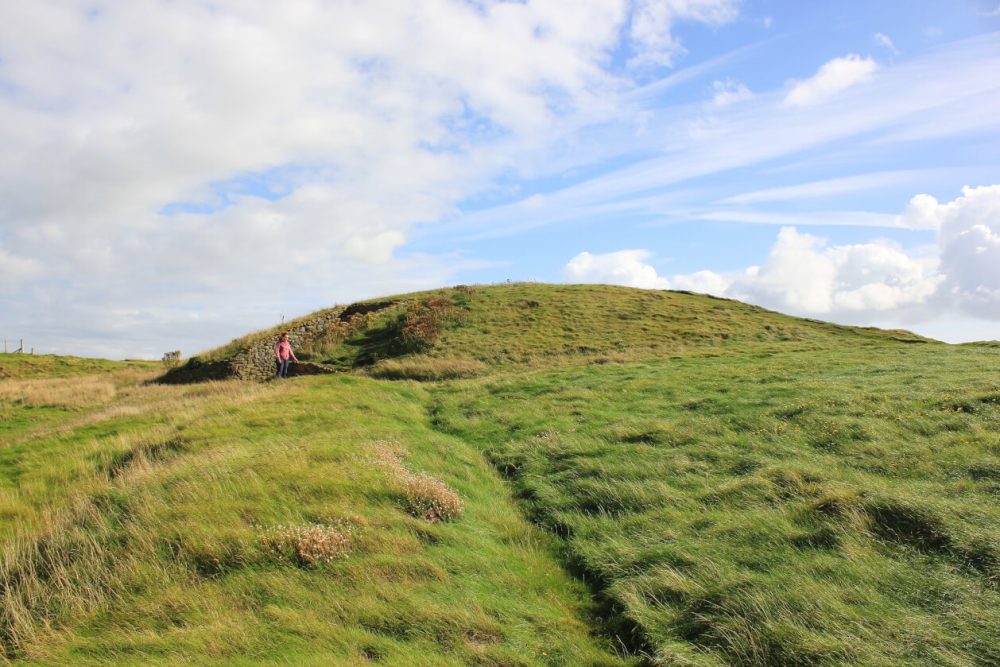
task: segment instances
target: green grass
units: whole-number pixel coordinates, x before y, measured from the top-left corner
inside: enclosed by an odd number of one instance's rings
[[[1000,659],[1000,414],[996,351],[985,347],[900,346],[637,362],[515,374],[436,389],[435,419],[440,429],[476,444],[508,475],[529,517],[564,538],[564,558],[633,634],[640,648],[665,664],[996,664]]]
[[[427,393],[420,388],[346,376],[259,385],[220,383],[184,387],[136,386],[132,404],[117,396],[104,409],[61,424],[33,456],[24,451],[24,471],[5,479],[17,491],[6,499],[22,511],[16,536],[8,539],[0,575],[0,635],[7,657],[45,664],[163,663],[168,664],[256,661],[352,665],[371,660],[397,665],[533,664],[623,664],[602,637],[595,637],[587,589],[565,572],[555,557],[555,540],[520,517],[502,480],[473,447],[430,428]],[[466,509],[457,521],[435,525],[406,514],[404,499],[375,456],[387,442],[406,451],[405,463],[412,471],[432,473],[459,493]],[[310,568],[274,559],[263,546],[264,527],[317,524],[353,525],[357,541],[348,558]],[[42,500],[56,511],[38,512]]]
[[[348,369],[384,360],[361,372],[255,384],[149,385],[155,370],[74,359],[9,377],[0,397],[0,644],[6,657],[36,664],[237,664],[558,665],[727,664],[988,665],[1000,662],[1000,387],[996,344],[949,346],[910,335],[800,320],[730,301],[686,294],[607,287],[517,284],[407,295],[445,294],[463,312],[432,348],[414,356],[393,348],[387,319],[346,341],[316,346],[309,354]],[[348,557],[312,566],[276,557],[266,543],[273,527],[314,525],[349,526],[354,538]],[[411,515],[397,474],[382,462],[384,451],[401,452],[407,472],[434,476],[457,493],[465,509],[456,520],[434,524]]]
[[[52,378],[87,375],[97,373],[112,373],[132,370],[137,371],[155,370],[162,368],[160,362],[146,361],[116,361],[68,356],[18,354],[0,354],[0,381],[5,379]]]

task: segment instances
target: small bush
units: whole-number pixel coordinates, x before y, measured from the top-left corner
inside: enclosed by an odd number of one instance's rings
[[[169,370],[177,367],[180,363],[181,352],[178,350],[170,351],[164,353],[161,360],[165,368]]]
[[[310,526],[280,526],[262,529],[264,533],[263,541],[273,556],[282,561],[290,561],[303,566],[312,565],[347,557],[353,544],[354,533],[351,526],[318,524]]]
[[[417,302],[409,304],[405,312],[400,315],[395,324],[397,338],[402,347],[409,351],[416,351],[430,348],[437,341],[445,324],[454,321],[457,317],[457,310],[452,301],[441,297],[429,297]]]
[[[423,357],[397,360],[383,360],[369,370],[369,374],[374,377],[393,380],[411,379],[421,381],[430,381],[471,377],[481,374],[487,368],[484,364],[475,360],[453,359],[438,359]]]
[[[463,510],[463,503],[456,493],[443,482],[425,473],[411,475],[404,480],[404,495],[408,511],[413,515],[431,522],[449,521],[458,517]]]

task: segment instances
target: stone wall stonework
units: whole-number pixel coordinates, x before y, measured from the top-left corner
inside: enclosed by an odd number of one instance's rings
[[[277,368],[274,349],[278,336],[269,336],[237,353],[227,360],[204,363],[195,367],[188,365],[172,369],[156,381],[163,383],[185,383],[211,380],[238,379],[246,381],[265,381],[275,377]],[[396,301],[356,304],[331,310],[319,316],[288,327],[289,340],[294,350],[319,337],[333,326],[342,326],[353,321],[358,317],[379,314],[400,304]],[[310,362],[292,362],[289,371],[289,375],[307,375],[337,372],[333,369]]]

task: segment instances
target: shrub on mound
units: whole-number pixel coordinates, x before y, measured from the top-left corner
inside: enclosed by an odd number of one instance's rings
[[[471,377],[481,374],[487,367],[479,361],[463,359],[438,359],[427,357],[415,357],[410,359],[383,360],[370,369],[370,375],[377,378],[395,380],[410,379],[420,381],[431,381]]]

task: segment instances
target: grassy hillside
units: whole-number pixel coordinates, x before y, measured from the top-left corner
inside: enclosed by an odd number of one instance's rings
[[[412,355],[413,351],[399,344],[399,321],[421,303],[433,299],[451,308],[444,331],[422,357],[425,367],[428,359],[466,360],[494,368],[519,368],[578,363],[600,358],[619,361],[657,356],[713,355],[759,349],[809,349],[894,342],[921,343],[929,341],[910,332],[851,327],[791,317],[740,302],[681,292],[652,291],[601,285],[558,286],[533,283],[518,283],[487,287],[459,287],[381,298],[357,304],[396,304],[366,326],[344,338],[339,331],[310,342],[296,353],[302,359],[344,370],[370,366],[382,360]],[[273,337],[283,328],[328,311],[320,311],[282,326],[259,331],[197,355],[201,361],[216,361],[230,357],[245,346]]]
[[[637,362],[504,377],[437,389],[435,415],[440,428],[480,447],[509,478],[529,517],[564,539],[564,560],[635,633],[641,648],[665,664],[1000,664],[1000,387],[994,351],[898,346],[872,350],[838,350]]]
[[[56,423],[22,424],[7,433],[3,447],[11,463],[0,470],[0,529],[6,542],[0,560],[0,646],[5,657],[45,664],[161,663],[166,664],[255,661],[354,665],[365,662],[399,665],[532,664],[622,664],[603,635],[594,636],[596,623],[585,587],[566,573],[555,558],[554,539],[522,518],[499,477],[472,446],[430,429],[427,392],[423,388],[345,376],[262,385],[227,383],[181,386],[137,384],[118,394],[60,406],[65,418]],[[383,463],[387,451],[413,473],[430,472],[458,492],[465,509],[457,522],[435,524],[409,514],[397,471]],[[349,538],[350,543],[330,561],[302,559],[298,544],[275,544],[275,536],[318,526]],[[5,410],[27,409],[17,402],[5,402]]]
[[[792,318],[735,302],[694,295],[603,287],[529,284],[440,291],[397,297],[400,302],[443,296],[455,309],[429,348],[400,347],[398,312],[343,340],[320,341],[305,354],[355,372],[256,384],[149,385],[153,370],[93,366],[46,380],[76,386],[42,407],[24,399],[25,380],[11,380],[0,396],[4,420],[0,468],[0,533],[5,541],[0,576],[0,645],[8,658],[51,664],[254,662],[420,665],[864,664],[989,665],[1000,661],[1000,383],[997,346],[946,346],[905,333],[851,328]],[[447,522],[427,521],[427,498],[449,508],[455,492],[464,510]],[[435,377],[435,382],[385,381],[379,377]]]

